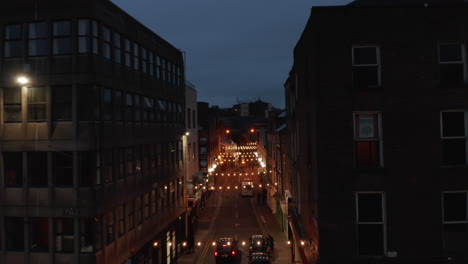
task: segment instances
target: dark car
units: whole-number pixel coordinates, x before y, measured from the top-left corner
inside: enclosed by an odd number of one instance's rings
[[[249,258],[249,264],[270,264],[270,257],[268,253],[264,252],[252,252]]]
[[[239,251],[237,242],[234,238],[230,237],[219,238],[216,249],[214,253],[216,264],[223,263],[235,263],[239,261],[240,259],[240,251]]]
[[[249,252],[268,252],[269,250],[269,241],[262,235],[254,235],[248,240],[250,241]]]

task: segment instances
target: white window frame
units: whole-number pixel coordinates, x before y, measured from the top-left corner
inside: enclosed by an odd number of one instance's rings
[[[371,224],[374,225],[379,224],[383,225],[383,251],[384,257],[388,255],[387,231],[386,205],[386,197],[385,192],[379,191],[357,191],[359,192],[355,192],[355,200],[356,232],[356,237],[357,241],[359,241],[358,232],[358,226],[361,225]],[[359,194],[381,194],[382,202],[381,200],[382,206],[382,222],[360,222],[359,219],[359,200],[358,198]],[[357,248],[357,249],[359,253],[359,248]]]
[[[440,125],[440,136],[442,141],[445,139],[465,139],[465,165],[468,164],[468,112],[467,110],[459,109],[452,109],[450,110],[444,110],[440,111],[440,119],[439,117]],[[463,112],[464,114],[464,129],[465,135],[463,136],[452,136],[450,137],[444,136],[443,131],[443,118],[442,114],[447,112]]]
[[[466,58],[465,45],[464,43],[454,42],[439,42],[438,45],[438,60],[439,64],[463,64],[463,82],[466,83],[467,83],[468,79],[467,71]],[[440,46],[443,45],[460,45],[461,53],[461,61],[441,61],[440,58]]]
[[[442,225],[443,226],[453,224],[464,224],[468,225],[468,190],[459,190],[455,191],[443,191],[441,194],[441,198],[442,216],[441,214]],[[465,220],[463,221],[445,221],[444,216],[445,216],[444,199],[444,194],[448,194],[449,193],[464,193],[465,195],[465,199],[467,200],[467,204]],[[443,241],[442,241],[444,250],[446,247],[446,243],[445,236],[443,236]],[[442,232],[443,232],[444,228],[442,226]]]
[[[377,86],[370,86],[373,87],[378,87],[382,86],[381,69],[381,57],[380,46],[372,45],[353,45],[351,50],[352,54],[351,53],[352,59],[352,67],[362,67],[377,66],[377,79],[378,83]],[[354,60],[354,50],[357,48],[375,48],[376,50],[376,64],[355,64]]]
[[[379,143],[379,167],[382,168],[384,167],[383,145],[382,121],[382,113],[379,111],[357,111],[353,112],[353,124],[354,146],[357,141],[378,141]],[[358,120],[357,119],[358,114],[359,115],[377,115],[378,134],[376,139],[369,138],[367,139],[359,139],[357,133],[357,129],[356,125]],[[357,169],[356,158],[355,160],[355,166]],[[354,154],[357,155],[357,153]]]

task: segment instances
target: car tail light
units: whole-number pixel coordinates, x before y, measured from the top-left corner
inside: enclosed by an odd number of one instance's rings
[[[233,250],[231,253],[233,256],[236,255],[236,252]]]
[[[216,250],[214,253],[215,258],[216,257],[218,256],[218,252]]]

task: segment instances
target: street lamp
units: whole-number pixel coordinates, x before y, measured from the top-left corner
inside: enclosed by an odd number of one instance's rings
[[[30,79],[27,77],[23,75],[19,76],[18,75],[16,82],[17,80],[17,83],[21,85],[25,85],[30,83]]]

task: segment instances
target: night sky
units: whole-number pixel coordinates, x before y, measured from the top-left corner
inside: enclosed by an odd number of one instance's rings
[[[186,52],[186,79],[195,85],[198,92],[198,100],[222,107],[229,107],[238,102],[255,101],[260,98],[278,108],[284,108],[284,92],[283,85],[291,68],[293,59],[293,50],[308,20],[311,6],[330,5],[346,5],[352,0],[111,0],[118,6],[177,48]]]

